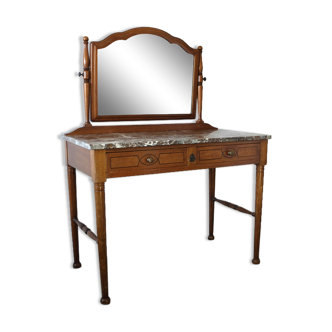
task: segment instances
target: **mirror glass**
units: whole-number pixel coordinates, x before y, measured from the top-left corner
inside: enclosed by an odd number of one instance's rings
[[[98,50],[98,115],[113,115],[174,114],[191,114],[194,57],[182,49],[179,45],[173,44],[158,36],[144,34],[131,37],[127,40],[116,41],[107,47]]]

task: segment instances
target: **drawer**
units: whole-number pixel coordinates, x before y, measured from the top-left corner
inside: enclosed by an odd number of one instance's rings
[[[208,146],[204,147],[204,146],[197,147],[197,164],[207,164],[225,162],[229,162],[239,160],[259,160],[260,144],[245,144],[241,145],[231,144],[226,145],[220,145]]]
[[[180,166],[186,166],[188,162],[187,157],[187,148],[177,148],[175,149],[166,149],[144,150],[140,150],[132,152],[107,153],[107,172],[118,172],[147,169],[163,168],[167,167]]]

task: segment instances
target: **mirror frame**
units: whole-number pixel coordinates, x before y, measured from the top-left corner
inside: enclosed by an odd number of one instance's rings
[[[162,30],[148,27],[141,27],[132,29],[122,32],[115,33],[110,35],[101,41],[97,42],[90,42],[91,72],[91,121],[95,122],[118,121],[140,121],[151,120],[194,119],[196,118],[196,113],[198,89],[198,84],[199,66],[202,50],[201,46],[196,49],[192,48],[181,39],[173,36]],[[161,37],[168,41],[171,44],[177,44],[186,52],[194,56],[193,71],[192,94],[191,107],[191,113],[187,114],[151,114],[129,115],[98,115],[98,50],[107,47],[117,40],[126,40],[134,36],[143,34],[149,34]]]

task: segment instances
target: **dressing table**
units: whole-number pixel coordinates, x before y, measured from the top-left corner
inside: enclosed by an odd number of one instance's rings
[[[78,228],[96,242],[98,246],[101,287],[101,304],[110,304],[108,289],[105,203],[105,181],[110,178],[205,169],[209,169],[209,240],[214,240],[214,206],[216,202],[241,212],[252,215],[255,219],[253,264],[260,264],[259,253],[264,167],[267,162],[267,141],[271,136],[263,134],[218,129],[202,121],[203,66],[201,45],[196,49],[190,47],[184,41],[158,29],[152,28],[136,28],[127,31],[112,34],[100,42],[90,42],[90,56],[88,49],[88,37],[83,37],[83,73],[78,73],[83,79],[85,114],[84,126],[61,136],[66,145],[66,156],[74,262],[72,267],[80,269],[79,252]],[[215,179],[216,167],[256,164],[256,188],[255,213],[238,206],[215,197]],[[76,191],[76,169],[92,177],[94,185],[97,234],[78,219]],[[192,119],[191,123],[98,126],[92,126],[91,122],[165,120],[179,120]]]

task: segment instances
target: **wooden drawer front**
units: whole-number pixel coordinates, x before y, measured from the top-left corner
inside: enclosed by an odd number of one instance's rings
[[[107,172],[115,172],[138,169],[147,169],[160,168],[174,166],[187,166],[187,148],[181,148],[179,149],[171,149],[149,150],[136,151],[132,152],[112,153],[107,153]]]
[[[120,168],[133,167],[137,167],[139,164],[139,160],[137,156],[119,156],[117,157],[112,157],[111,160],[111,168],[115,169]]]
[[[205,146],[207,147],[202,146],[197,148],[197,155],[198,157],[196,163],[199,164],[217,163],[228,162],[234,160],[238,160],[255,159],[259,160],[259,144],[255,144],[237,145],[225,145]]]
[[[259,147],[257,146],[254,146],[250,147],[243,147],[239,148],[237,152],[239,157],[243,157],[256,156],[259,154]]]

